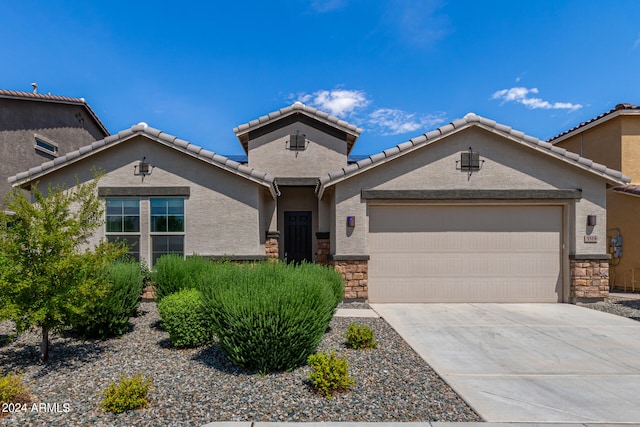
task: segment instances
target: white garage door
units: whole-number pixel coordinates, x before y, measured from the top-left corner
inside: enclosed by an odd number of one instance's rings
[[[558,302],[562,300],[561,281],[562,206],[440,206],[413,205],[373,206],[369,207],[369,301],[374,302]]]

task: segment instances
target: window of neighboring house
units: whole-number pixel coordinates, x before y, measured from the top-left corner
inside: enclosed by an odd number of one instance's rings
[[[46,154],[58,157],[58,144],[46,138],[36,134],[35,139],[35,149]]]
[[[128,254],[139,263],[140,259],[140,199],[134,198],[106,198],[106,217],[105,228],[107,240],[113,242],[125,242],[129,249]]]
[[[161,255],[171,254],[184,255],[184,198],[150,198],[150,224],[152,255],[152,266]]]

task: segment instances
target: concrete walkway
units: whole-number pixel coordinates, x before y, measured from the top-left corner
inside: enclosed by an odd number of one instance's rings
[[[568,304],[371,304],[372,308],[388,322],[485,421],[493,422],[564,423],[640,423],[640,322]]]

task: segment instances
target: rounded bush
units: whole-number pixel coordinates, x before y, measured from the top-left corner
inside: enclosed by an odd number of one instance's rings
[[[347,341],[347,345],[355,349],[370,349],[377,348],[377,343],[375,339],[373,330],[365,325],[351,323],[344,335]]]
[[[152,380],[138,374],[130,377],[122,376],[117,384],[115,381],[110,383],[107,389],[103,394],[100,406],[103,410],[115,413],[121,413],[132,409],[145,408],[149,406],[147,395],[152,385]]]
[[[73,326],[76,331],[87,337],[103,339],[122,335],[129,330],[129,319],[136,314],[142,292],[143,280],[141,269],[139,263],[120,261],[116,261],[109,266],[106,279],[108,283],[107,293],[90,310],[86,310],[75,318]]]
[[[215,333],[219,340],[219,345],[229,359],[236,365],[262,373],[292,369],[305,363],[309,355],[314,353],[343,295],[343,283],[341,275],[333,269],[314,264],[290,265],[279,262],[265,262],[249,265],[220,264],[201,277],[200,286],[205,304],[213,323]]]
[[[309,379],[315,388],[329,399],[336,393],[348,391],[354,385],[354,379],[348,375],[348,364],[345,357],[337,357],[335,352],[325,353],[310,354],[307,361],[312,370],[309,374]]]
[[[158,305],[158,309],[161,317],[161,325],[169,334],[170,340],[175,347],[196,347],[211,343],[214,337],[212,324],[204,309],[200,293],[197,289],[185,289],[176,293],[170,295],[162,299]]]

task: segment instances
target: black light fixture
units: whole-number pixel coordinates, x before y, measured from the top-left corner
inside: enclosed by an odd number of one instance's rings
[[[350,227],[355,227],[355,216],[347,216],[347,226]]]
[[[597,216],[595,215],[587,215],[587,226],[596,226],[597,222]]]

